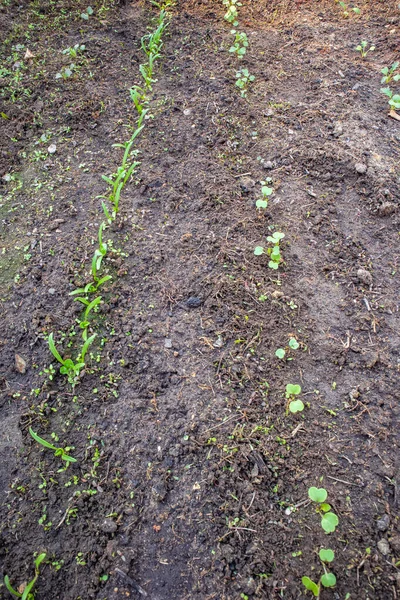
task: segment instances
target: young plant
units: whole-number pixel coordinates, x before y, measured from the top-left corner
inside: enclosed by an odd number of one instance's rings
[[[238,7],[242,6],[242,3],[238,0],[223,0],[223,5],[227,7],[227,10],[224,16],[225,20],[235,27],[238,25],[237,16],[238,18]]]
[[[60,373],[66,375],[70,384],[75,387],[79,379],[81,371],[85,366],[85,357],[88,349],[96,337],[96,334],[94,334],[84,342],[81,351],[76,360],[76,362],[69,358],[64,360],[59,353],[56,348],[53,337],[53,333],[50,333],[48,340],[49,348],[55,359],[61,364]]]
[[[304,403],[300,400],[295,398],[301,393],[301,386],[297,384],[286,384],[286,398],[289,404],[288,408],[290,412],[294,414],[300,412],[304,410]]]
[[[88,328],[91,322],[88,320],[89,314],[92,310],[100,304],[103,297],[99,296],[90,302],[87,298],[82,297],[78,297],[74,299],[81,302],[86,306],[82,320],[78,320],[79,326],[82,330],[82,337],[85,342],[88,338],[87,339],[88,332]]]
[[[54,452],[54,456],[59,457],[67,463],[73,463],[77,462],[75,458],[72,457],[67,453],[73,448],[69,447],[61,448],[63,447],[57,447],[43,439],[33,431],[30,426],[29,432],[33,439],[44,447],[50,449]]]
[[[368,48],[367,49],[368,43],[367,41],[361,41],[359,45],[356,48],[356,50],[360,52],[362,58],[365,58],[369,52],[374,51],[376,46],[372,45]]]
[[[273,193],[273,188],[265,185],[263,185],[261,189],[261,191],[262,197],[256,201],[256,207],[259,209],[266,209],[268,205],[268,199]]]
[[[331,512],[331,505],[325,502],[329,493],[323,488],[310,487],[308,491],[308,495],[310,499],[318,505],[316,509],[321,516],[321,525],[324,530],[327,534],[334,532],[336,528],[339,523],[339,519],[335,513]]]
[[[325,565],[332,562],[334,559],[334,551],[330,549],[321,549],[319,552],[319,557],[322,563],[324,573],[320,579],[320,582],[316,583],[306,576],[302,578],[302,582],[306,589],[312,592],[317,599],[320,594],[321,589],[321,585],[326,588],[334,587],[336,584],[336,578],[334,574],[328,572]]]
[[[348,6],[345,2],[341,1],[338,2],[338,3],[343,10],[343,16],[344,18],[348,18],[350,13],[350,11],[355,13],[356,14],[360,14],[360,9],[356,7],[350,8]]]
[[[66,55],[67,54],[72,58],[77,58],[78,54],[84,51],[86,47],[87,46],[83,45],[76,44],[72,47],[69,47],[63,50],[62,54]]]
[[[280,232],[274,232],[272,236],[267,236],[267,241],[271,243],[273,246],[266,249],[264,247],[258,246],[255,248],[254,253],[257,257],[258,256],[265,254],[269,255],[270,260],[268,264],[269,268],[276,270],[279,266],[282,261],[280,250],[280,242],[285,236],[285,234]]]
[[[380,92],[387,96],[389,98],[388,103],[392,110],[399,110],[400,108],[400,95],[396,94],[393,94],[392,90],[388,87],[384,88],[381,88]]]
[[[80,14],[81,18],[85,20],[88,20],[89,18],[93,13],[93,9],[90,5],[86,10],[86,11]]]
[[[247,91],[248,84],[255,80],[255,76],[250,75],[248,68],[243,68],[236,72],[236,81],[235,85],[240,89],[240,93],[242,98],[247,98]]]
[[[399,66],[399,61],[397,61],[390,66],[392,67],[385,67],[380,71],[383,75],[381,82],[382,83],[388,84],[392,80],[396,82],[400,80],[400,73],[394,74],[397,69]]]
[[[5,586],[10,593],[16,598],[21,598],[21,600],[34,600],[34,592],[32,591],[40,574],[39,567],[46,557],[46,553],[42,553],[36,558],[34,562],[35,568],[35,574],[33,578],[24,588],[22,592],[15,590],[12,586],[9,579],[8,575],[5,575],[4,580]]]
[[[295,350],[299,348],[299,344],[296,339],[296,338],[291,337],[288,343],[288,347],[293,350]],[[280,359],[284,359],[284,358],[286,354],[286,350],[283,348],[279,348],[275,351],[275,355]],[[287,360],[291,360],[293,359],[289,359]]]
[[[235,30],[231,30],[231,34],[235,35],[235,38],[233,44],[229,49],[229,53],[235,53],[238,58],[242,58],[246,54],[247,48],[249,44],[247,34],[243,32],[239,32]]]
[[[61,79],[61,78],[65,80],[71,77],[72,77],[75,66],[72,62],[69,66],[70,67],[66,67],[56,74],[55,78],[57,79]]]

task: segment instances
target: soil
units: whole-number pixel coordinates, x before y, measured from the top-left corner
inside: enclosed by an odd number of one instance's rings
[[[65,355],[74,352],[80,308],[68,293],[88,280],[93,246],[102,216],[99,196],[105,192],[102,177],[119,166],[122,151],[112,145],[126,140],[136,119],[128,88],[139,81],[139,65],[145,59],[139,44],[157,10],[147,2],[115,3],[96,0],[89,20],[79,17],[88,4],[75,0],[21,2],[7,0],[0,6],[2,44],[1,229],[0,279],[2,284],[0,489],[2,494],[0,569],[17,588],[33,578],[35,553],[47,553],[35,588],[37,600],[147,598],[154,600],[297,599],[311,597],[300,581],[306,575],[317,581],[323,572],[317,551],[323,547],[335,550],[336,588],[321,591],[321,599],[397,599],[400,593],[399,450],[399,237],[400,123],[388,116],[388,105],[380,90],[381,69],[398,59],[400,13],[396,2],[357,2],[362,13],[345,18],[339,5],[332,1],[275,2],[243,0],[239,20],[250,46],[241,63],[228,50],[232,40],[221,1],[176,1],[151,96],[151,116],[138,141],[140,169],[123,191],[118,219],[104,234],[113,244],[105,265],[114,278],[106,287],[95,325],[98,334],[85,372],[74,391],[57,371],[51,380],[46,372],[52,360],[46,339],[51,331]],[[339,522],[336,532],[326,535],[307,493],[310,486],[324,487]],[[268,268],[268,257],[253,254],[274,230],[286,233],[280,247],[284,261],[277,271]],[[63,471],[61,460],[32,440],[29,427],[49,441],[53,433],[78,461]],[[287,411],[286,384],[301,384],[304,412],[293,414]],[[234,85],[238,66],[247,67],[256,78],[244,100]],[[275,190],[265,211],[256,210],[255,203],[268,176]],[[362,59],[354,47],[365,38],[377,48]],[[87,48],[74,60],[61,50],[79,43]],[[77,67],[70,79],[54,77],[73,61]],[[275,357],[276,348],[286,348],[285,360]],[[296,351],[287,346],[291,336],[300,344]],[[16,369],[16,353],[27,363]],[[0,597],[11,597],[3,585]]]

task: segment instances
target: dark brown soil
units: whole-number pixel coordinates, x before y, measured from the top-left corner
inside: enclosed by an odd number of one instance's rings
[[[141,164],[136,178],[124,189],[119,218],[104,234],[114,245],[106,265],[113,276],[96,319],[97,340],[81,383],[73,391],[59,373],[50,381],[43,370],[52,362],[45,337],[52,331],[65,354],[73,350],[79,308],[68,293],[86,280],[101,215],[99,196],[105,192],[102,177],[120,164],[121,151],[111,145],[126,140],[135,116],[128,89],[139,81],[140,41],[155,14],[147,2],[118,5],[98,0],[88,22],[79,17],[89,3],[75,0],[19,2],[3,1],[0,10],[2,48],[1,223],[0,281],[2,286],[0,488],[2,496],[0,567],[16,588],[33,577],[34,553],[47,552],[37,584],[36,600],[113,600],[130,597],[157,600],[305,599],[301,576],[318,580],[323,570],[317,555],[322,546],[335,550],[336,589],[321,592],[322,599],[381,600],[400,598],[399,447],[399,241],[400,123],[388,117],[387,103],[380,91],[380,69],[398,58],[400,13],[396,2],[357,2],[362,14],[345,19],[336,2],[275,2],[242,0],[241,23],[251,42],[243,63],[256,78],[245,100],[234,87],[238,60],[227,51],[231,40],[221,1],[177,0],[151,98],[151,116],[138,142]],[[313,485],[325,487],[340,522],[336,532],[326,536],[306,492]],[[274,229],[285,232],[282,267],[272,272],[266,258],[252,253]],[[48,440],[53,432],[79,461],[60,473],[61,461],[30,438],[29,426]],[[300,383],[305,411],[287,415],[286,383]],[[255,207],[264,178],[272,176],[275,193],[262,215]],[[276,348],[285,347],[292,336],[301,344],[282,361],[275,357]],[[54,74],[73,61],[80,69],[70,80],[58,80]],[[87,45],[82,56],[72,61],[60,51],[77,43]],[[353,48],[364,38],[377,47],[363,60]],[[26,373],[16,371],[15,353],[27,361]],[[24,60],[26,48],[35,56]],[[4,585],[0,597],[10,598]]]

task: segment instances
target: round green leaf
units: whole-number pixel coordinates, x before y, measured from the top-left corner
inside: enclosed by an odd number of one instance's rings
[[[339,522],[337,515],[331,512],[328,512],[322,516],[321,523],[322,528],[323,528],[326,533],[330,533],[334,532]]]
[[[302,582],[306,589],[310,591],[314,594],[315,598],[319,596],[319,586],[308,577],[304,576],[303,578],[302,576]]]
[[[264,252],[264,248],[260,246],[257,246],[254,251],[254,254],[257,256],[259,256],[263,254]]]
[[[327,503],[323,503],[320,505],[320,509],[324,512],[329,512],[331,509],[331,505]]]
[[[319,552],[319,556],[320,560],[326,563],[329,563],[333,561],[335,556],[334,553],[334,551],[330,549],[321,549]]]
[[[328,588],[330,587],[334,587],[336,584],[336,578],[334,574],[332,573],[325,573],[321,578],[321,582],[323,586]]]
[[[294,338],[290,338],[289,343],[289,347],[293,349],[297,349],[299,348],[299,344],[297,340]]]
[[[279,348],[275,351],[275,355],[280,359],[283,359],[285,355],[285,350],[283,348]]]
[[[264,196],[268,196],[272,195],[274,189],[267,186],[263,186],[262,189],[262,193]]]
[[[301,386],[297,384],[287,384],[286,387],[286,394],[288,397],[291,396],[295,396],[300,394],[301,392]]]
[[[276,270],[279,268],[279,264],[277,262],[273,262],[271,259],[268,264],[269,268]]]
[[[309,488],[308,493],[310,499],[315,502],[321,503],[325,501],[327,497],[327,492],[324,488],[320,488],[313,487]]]
[[[256,207],[259,208],[267,208],[268,204],[268,201],[263,199],[258,199],[256,202]]]
[[[300,412],[304,410],[304,405],[302,401],[300,400],[297,400],[290,402],[289,409],[291,413],[295,413]]]

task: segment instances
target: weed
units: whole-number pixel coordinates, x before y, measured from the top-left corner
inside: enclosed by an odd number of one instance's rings
[[[89,20],[89,18],[93,13],[94,12],[92,7],[90,5],[86,10],[86,11],[80,14],[81,18],[85,20]]]
[[[33,439],[46,448],[50,449],[54,451],[54,456],[59,457],[67,463],[73,463],[77,462],[75,458],[72,457],[67,453],[73,448],[69,447],[61,448],[63,447],[57,447],[43,439],[33,431],[30,426],[29,432]]]
[[[330,533],[334,532],[336,528],[339,523],[339,519],[335,513],[331,512],[331,505],[325,502],[329,493],[323,488],[310,487],[308,491],[308,495],[310,499],[318,504],[316,511],[321,514],[321,525],[326,533]]]
[[[398,94],[393,94],[392,90],[388,87],[384,88],[381,88],[381,92],[389,98],[388,102],[391,109],[395,110],[399,110],[400,108],[400,95]]]
[[[374,51],[376,46],[372,45],[368,48],[367,49],[368,43],[368,42],[364,40],[365,41],[361,41],[359,45],[356,48],[356,50],[360,52],[362,58],[365,58],[369,52]]]
[[[34,600],[34,594],[32,591],[40,574],[39,567],[46,557],[46,553],[42,553],[36,558],[34,562],[35,568],[35,574],[33,578],[24,588],[22,592],[15,590],[11,585],[8,575],[5,575],[4,579],[4,583],[7,589],[14,597],[19,598],[23,600]]]
[[[235,37],[233,44],[229,49],[229,53],[235,53],[238,58],[242,58],[246,54],[247,48],[249,44],[247,34],[243,32],[239,32],[235,30],[230,31]]]
[[[250,75],[248,68],[243,68],[236,72],[236,82],[235,84],[240,90],[241,97],[246,98],[247,96],[247,88],[249,83],[254,82],[256,76]]]
[[[69,47],[63,50],[61,54],[67,55],[67,54],[72,58],[77,58],[78,54],[84,51],[86,47],[85,45],[81,44],[82,45],[76,44],[72,47]]]

